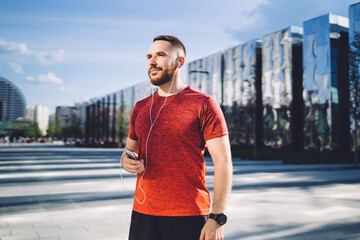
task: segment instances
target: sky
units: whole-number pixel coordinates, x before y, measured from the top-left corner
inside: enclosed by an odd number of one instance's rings
[[[23,93],[28,105],[41,105],[49,107],[52,114],[57,106],[72,106],[76,103],[87,101],[148,80],[146,65],[146,55],[154,37],[161,34],[175,35],[183,41],[187,50],[187,63],[247,41],[255,39],[292,25],[301,26],[304,21],[329,13],[337,14],[348,18],[348,7],[360,0],[225,0],[218,1],[210,0],[184,0],[180,1],[166,0],[48,0],[0,0],[0,75],[15,84]],[[183,67],[181,79],[187,83],[187,67]]]

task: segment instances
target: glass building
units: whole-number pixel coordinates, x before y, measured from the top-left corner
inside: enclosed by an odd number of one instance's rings
[[[303,29],[294,25],[284,29],[264,36],[262,47],[262,85],[263,115],[264,137],[265,145],[270,146],[279,147],[293,145],[295,148],[302,149],[302,136],[302,109],[302,52],[302,37]]]
[[[149,81],[147,81],[121,90],[111,94],[101,97],[92,99],[86,107],[86,112],[85,137],[87,142],[97,142],[101,141],[114,143],[115,142],[123,146],[125,144],[129,129],[130,114],[136,102],[151,95],[152,91],[152,87]]]
[[[230,139],[232,144],[253,144],[257,138],[259,144],[261,144],[262,134],[261,124],[257,125],[256,123],[262,120],[262,111],[261,100],[257,102],[257,99],[261,99],[261,40],[255,39],[228,49],[224,51],[223,92],[223,108],[230,133]]]
[[[0,121],[16,121],[18,118],[25,117],[26,113],[26,101],[24,96],[20,89],[18,88],[12,83],[8,80],[4,78],[0,77]]]
[[[356,33],[359,33],[360,35],[360,3],[358,3],[351,5],[349,8],[349,18],[350,24],[349,39],[350,43],[352,42]]]
[[[304,84],[305,118],[305,146],[311,148],[315,147],[319,149],[326,148],[337,148],[341,144],[347,144],[349,137],[348,133],[349,131],[349,114],[345,105],[348,98],[346,94],[348,86],[348,63],[347,59],[348,51],[348,29],[349,23],[347,18],[339,16],[330,13],[307,21],[303,23],[304,30],[303,43]],[[341,107],[342,103],[345,106]]]
[[[349,35],[349,39],[350,51],[354,52],[359,54],[360,49],[359,49],[352,45],[356,42],[359,44],[360,38],[360,3],[350,5],[349,10],[349,20],[350,24]],[[350,96],[351,106],[354,107],[359,103],[355,100],[356,94],[355,86],[356,81],[360,81],[360,62],[355,60],[356,56],[351,56],[350,54],[349,60],[349,64]],[[355,133],[357,128],[355,128],[355,121],[353,115],[351,115],[352,125],[351,133],[353,140],[353,149],[356,149],[355,144]],[[357,139],[359,139],[359,133],[357,133]]]
[[[222,58],[222,54],[220,51],[209,56],[193,61],[188,64],[188,84],[193,88],[197,90],[212,96],[216,99],[219,104],[221,104],[223,95],[222,88],[222,66],[223,62]]]

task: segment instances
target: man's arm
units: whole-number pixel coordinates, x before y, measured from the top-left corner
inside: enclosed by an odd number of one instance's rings
[[[144,164],[143,160],[134,160],[130,158],[126,152],[124,152],[121,158],[121,164],[123,168],[127,171],[131,173],[140,173],[144,171]],[[137,153],[138,151],[139,146],[138,141],[133,140],[129,138],[127,138],[126,147],[131,151]]]
[[[213,203],[211,212],[217,214],[225,212],[227,202],[229,195],[231,191],[232,183],[232,162],[230,144],[228,135],[212,139],[211,139],[206,142],[208,150],[210,154],[214,164],[215,173],[214,178],[214,192]],[[200,240],[208,240],[213,239],[220,240],[224,238],[223,227],[218,224],[215,220],[209,219],[203,228],[201,233]]]

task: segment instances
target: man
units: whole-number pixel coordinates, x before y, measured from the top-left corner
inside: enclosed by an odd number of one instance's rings
[[[147,65],[149,78],[152,84],[158,87],[158,91],[151,96],[136,103],[130,116],[130,128],[126,146],[130,150],[138,154],[138,160],[131,159],[128,153],[124,153],[121,159],[121,164],[126,171],[138,174],[129,236],[129,240],[198,240],[223,239],[223,225],[226,221],[225,209],[227,200],[231,190],[232,172],[231,155],[227,129],[223,114],[219,106],[213,98],[190,88],[180,81],[180,72],[185,63],[186,51],[182,42],[177,37],[162,35],[154,39],[147,55],[148,61]],[[210,199],[209,192],[205,186],[206,167],[203,156],[206,146],[213,160],[215,170],[213,202],[210,215]]]

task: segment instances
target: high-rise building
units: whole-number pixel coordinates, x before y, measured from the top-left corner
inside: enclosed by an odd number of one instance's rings
[[[38,123],[40,129],[43,135],[46,135],[46,131],[48,127],[49,123],[49,111],[48,107],[40,105],[35,105],[37,106],[28,106],[26,107],[27,111],[26,119],[30,120],[33,123]]]
[[[44,106],[38,105],[36,107],[35,105],[34,116],[34,122],[38,123],[40,130],[41,130],[43,135],[46,135],[46,131],[48,127],[49,123],[49,111],[48,107]]]
[[[55,122],[58,118],[60,121],[60,127],[62,128],[66,127],[70,127],[74,119],[75,115],[76,108],[74,106],[68,107],[70,106],[58,106],[56,107],[55,118]],[[59,127],[58,125],[57,127]]]
[[[12,83],[8,80],[4,78],[0,77],[0,121],[16,121],[18,118],[25,117],[26,109],[26,101],[24,96],[20,89],[18,88]]]
[[[34,118],[35,106],[26,106],[26,115],[25,117],[26,119],[31,121],[31,123],[34,123]]]
[[[80,123],[80,127],[83,132],[85,132],[86,114],[86,107],[88,104],[88,102],[83,102],[79,103],[75,103],[75,111],[74,113],[76,117],[79,121]]]

